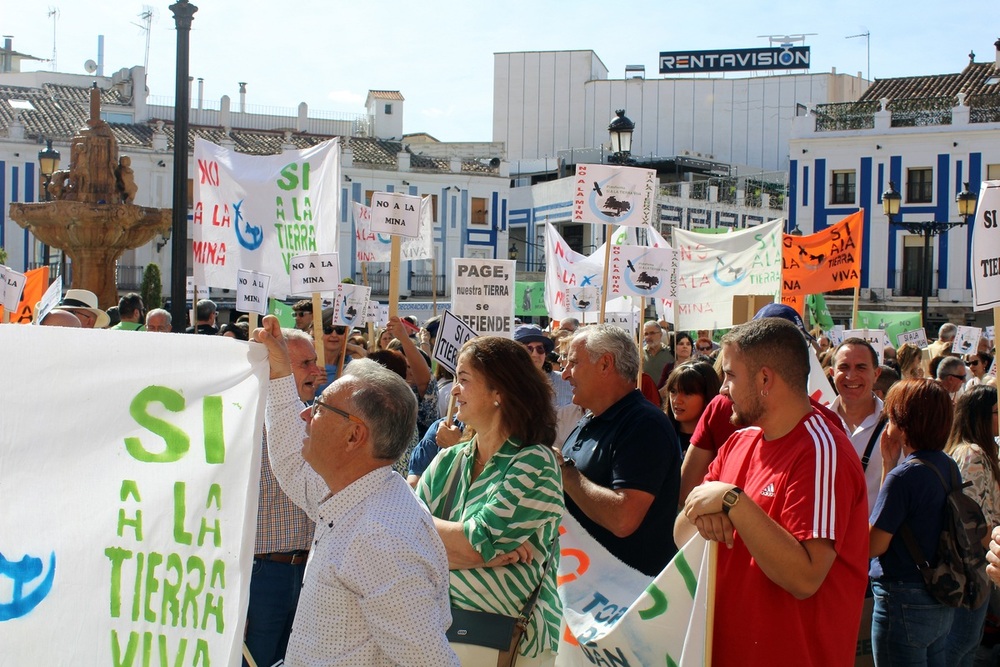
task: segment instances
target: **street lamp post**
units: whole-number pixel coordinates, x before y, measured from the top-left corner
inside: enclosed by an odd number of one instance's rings
[[[51,139],[46,140],[46,148],[38,152],[38,160],[41,174],[45,179],[44,185],[45,201],[47,202],[51,201],[51,195],[49,189],[53,175],[58,168],[60,163],[61,155],[59,151],[53,148]],[[43,244],[42,249],[42,259],[45,266],[49,266],[50,256],[50,246]]]
[[[882,194],[883,211],[891,225],[905,229],[912,234],[923,236],[923,258],[924,268],[921,283],[921,307],[922,327],[927,328],[928,300],[932,287],[931,283],[933,271],[930,245],[930,241],[933,236],[944,234],[952,228],[966,225],[969,217],[975,213],[977,196],[969,190],[969,182],[964,183],[964,188],[956,197],[958,213],[962,220],[955,222],[926,221],[906,222],[893,219],[900,214],[901,195],[895,188],[895,183],[890,181],[888,190]]]
[[[608,159],[609,163],[625,165],[634,162],[630,157],[632,142],[632,137],[636,124],[625,115],[625,109],[615,111],[616,117],[612,119],[608,127],[613,154]]]

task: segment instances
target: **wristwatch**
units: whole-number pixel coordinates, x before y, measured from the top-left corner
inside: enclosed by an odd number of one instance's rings
[[[738,487],[734,487],[725,493],[722,500],[722,512],[728,515],[730,511],[737,503],[740,497],[743,493],[742,489]]]

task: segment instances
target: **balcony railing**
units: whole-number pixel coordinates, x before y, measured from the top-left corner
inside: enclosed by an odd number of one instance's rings
[[[410,272],[409,289],[411,297],[431,297],[436,282],[437,295],[441,296],[445,294],[446,283],[444,274],[435,275],[428,273]],[[368,284],[372,289],[372,294],[385,295],[389,294],[390,276],[387,272],[375,273],[369,271],[367,276]],[[354,277],[356,284],[363,284],[362,274],[358,271]]]
[[[916,127],[950,125],[952,121],[952,109],[956,103],[956,98],[952,96],[894,100],[887,105],[887,110],[891,112],[891,127]]]
[[[816,131],[836,131],[870,129],[874,129],[874,115],[880,108],[879,102],[875,101],[862,102],[836,103],[816,105],[812,114],[816,117],[815,125]]]
[[[1000,94],[984,94],[969,96],[966,101],[970,108],[970,123],[996,123],[1000,122]]]

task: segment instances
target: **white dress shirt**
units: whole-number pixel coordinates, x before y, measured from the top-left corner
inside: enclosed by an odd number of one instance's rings
[[[275,474],[286,494],[317,523],[298,607],[285,658],[286,667],[415,665],[437,666],[460,665],[444,634],[451,622],[447,555],[428,511],[420,504],[405,481],[387,465],[366,475],[332,496],[323,480],[300,456],[306,424],[298,417],[303,405],[298,399],[292,376],[271,380],[267,406],[268,454]]]
[[[876,409],[862,421],[852,433],[841,415],[841,420],[848,435],[859,457],[863,457],[866,448],[874,430],[881,416],[883,408],[883,401],[873,394]],[[869,462],[865,471],[865,476],[868,494],[868,508],[869,514],[874,508],[881,484],[882,470],[882,458],[880,446],[881,434],[875,442],[870,455]],[[840,416],[841,397],[839,395],[829,407]]]

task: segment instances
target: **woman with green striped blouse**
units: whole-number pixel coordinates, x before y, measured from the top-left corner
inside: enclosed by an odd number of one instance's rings
[[[451,607],[517,617],[541,583],[537,602],[519,647],[518,667],[554,664],[562,610],[555,585],[558,566],[558,527],[564,508],[561,474],[550,445],[556,433],[550,383],[534,365],[525,347],[507,338],[482,337],[469,340],[461,349],[452,393],[456,396],[457,417],[473,437],[439,453],[421,478],[416,492],[430,509],[448,554],[451,575]],[[451,644],[465,665],[496,665],[497,651],[467,644]]]

